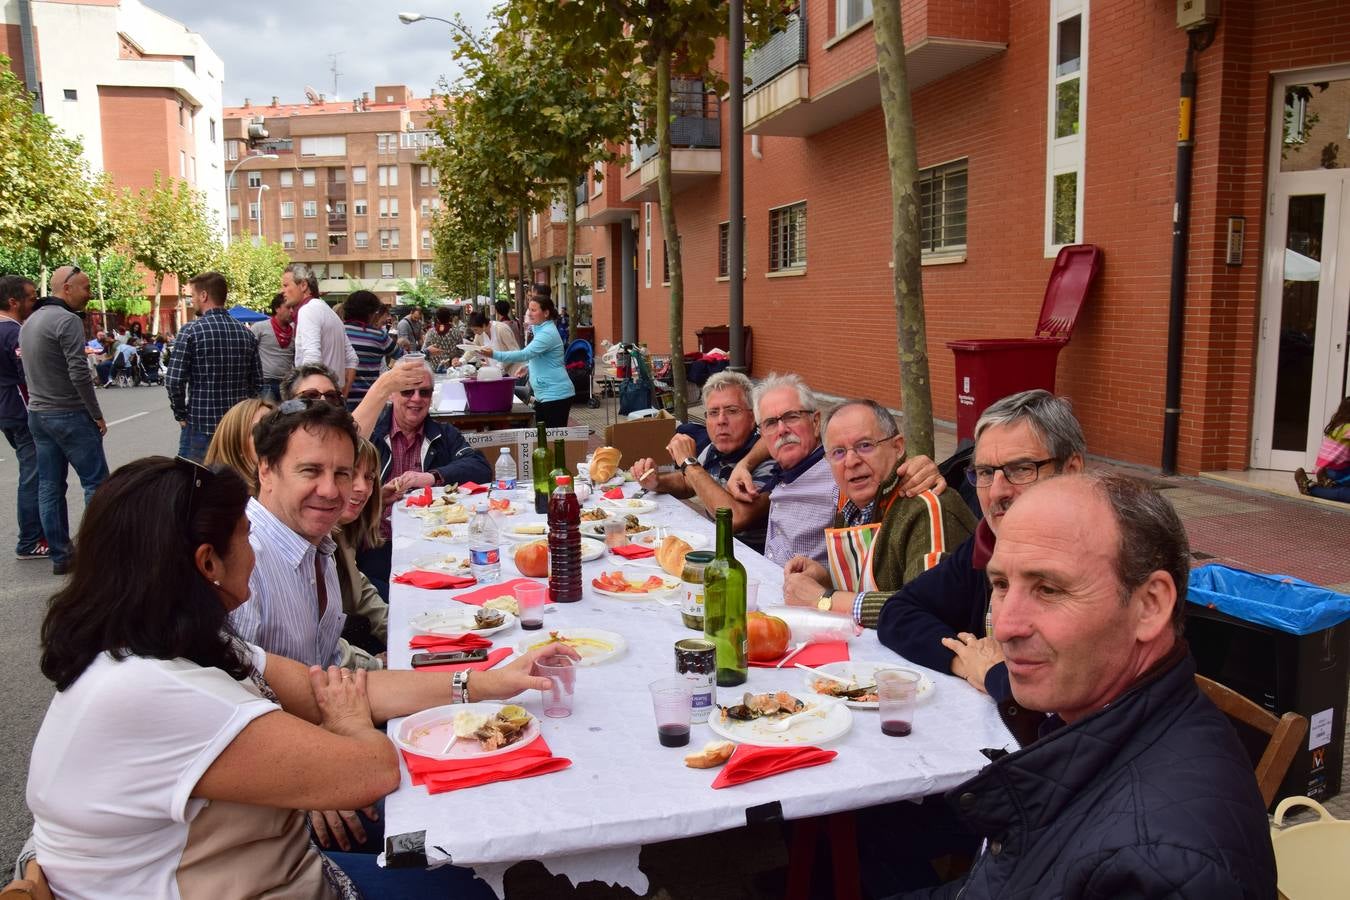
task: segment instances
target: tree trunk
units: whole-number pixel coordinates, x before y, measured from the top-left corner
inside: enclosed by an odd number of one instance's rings
[[[162,328],[160,318],[162,285],[164,278],[164,273],[157,271],[155,274],[155,292],[152,304],[152,321],[154,324],[154,328],[157,332]]]
[[[918,172],[914,130],[905,60],[900,3],[881,2],[873,4],[873,27],[886,136],[889,174],[892,197],[892,239],[894,295],[897,322],[898,354],[907,454],[934,455],[931,391],[921,273],[920,206],[916,184]]]
[[[666,246],[670,287],[669,304],[669,333],[672,381],[675,417],[681,421],[687,421],[687,405],[685,395],[685,369],[683,363],[683,285],[681,249],[673,200],[671,171],[672,157],[670,129],[672,52],[668,47],[661,50],[657,60],[656,115],[658,150],[658,182],[661,217]]]
[[[578,324],[577,301],[574,283],[577,222],[576,182],[572,181],[567,188],[566,249],[562,282],[564,286],[565,296],[565,306],[573,336]]]
[[[95,259],[99,304],[103,321],[106,323],[108,316],[104,286],[102,268],[102,256],[96,256]]]
[[[530,213],[526,210],[522,210],[521,247],[520,255],[522,270],[522,280],[526,287],[526,296],[528,300],[529,285],[533,284],[533,262],[530,244],[529,225]]]
[[[519,277],[517,283],[517,301],[515,315],[518,324],[522,319],[528,296],[526,285],[526,279],[525,258],[527,254],[525,248],[528,242],[527,227],[527,216],[523,206],[518,212],[517,236]]]

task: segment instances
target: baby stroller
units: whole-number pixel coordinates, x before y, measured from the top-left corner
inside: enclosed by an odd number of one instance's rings
[[[598,408],[599,401],[591,395],[591,383],[594,364],[592,347],[589,342],[581,339],[571,341],[567,348],[564,359],[565,367],[575,391],[574,402],[587,402],[591,408]]]
[[[141,347],[138,353],[138,357],[141,367],[144,383],[154,385],[163,384],[160,368],[161,364],[161,352],[149,343]]]
[[[145,380],[145,372],[139,354],[133,354],[128,357],[119,353],[114,359],[107,386],[119,386],[123,387],[138,386]]]
[[[655,402],[656,390],[651,371],[650,364],[644,351],[635,344],[622,344],[623,351],[627,352],[630,364],[627,373],[619,387],[619,415],[625,415],[640,410],[653,408]]]

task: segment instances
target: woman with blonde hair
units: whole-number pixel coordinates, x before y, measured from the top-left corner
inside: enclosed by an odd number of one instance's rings
[[[347,616],[342,643],[342,667],[381,668],[387,637],[388,606],[375,587],[357,567],[356,554],[358,550],[379,546],[383,542],[380,532],[382,505],[379,487],[379,454],[374,444],[362,438],[358,447],[350,498],[333,532],[337,547],[335,555],[343,609]]]
[[[275,404],[268,398],[256,397],[241,401],[228,410],[220,421],[208,447],[204,462],[207,466],[225,465],[239,473],[249,488],[250,495],[256,496],[258,489],[257,460],[252,435],[254,425],[275,408]]]

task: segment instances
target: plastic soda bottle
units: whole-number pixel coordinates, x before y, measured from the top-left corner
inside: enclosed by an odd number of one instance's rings
[[[573,490],[571,476],[563,474],[557,477],[557,485],[550,498],[548,513],[549,579],[549,597],[554,602],[576,602],[581,599],[583,587],[581,557],[582,553],[580,529],[580,504]]]

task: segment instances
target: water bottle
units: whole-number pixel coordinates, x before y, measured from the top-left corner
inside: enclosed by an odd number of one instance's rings
[[[470,556],[470,567],[472,575],[481,584],[490,584],[500,580],[501,572],[499,534],[497,525],[489,512],[486,504],[479,504],[474,515],[469,524]]]
[[[549,597],[554,602],[576,602],[581,599],[583,587],[581,559],[580,504],[573,490],[571,476],[564,474],[557,477],[557,486],[550,498],[548,515],[549,577]]]
[[[517,485],[518,473],[516,464],[509,447],[504,446],[500,450],[498,459],[495,465],[495,488],[499,491],[514,491]]]

